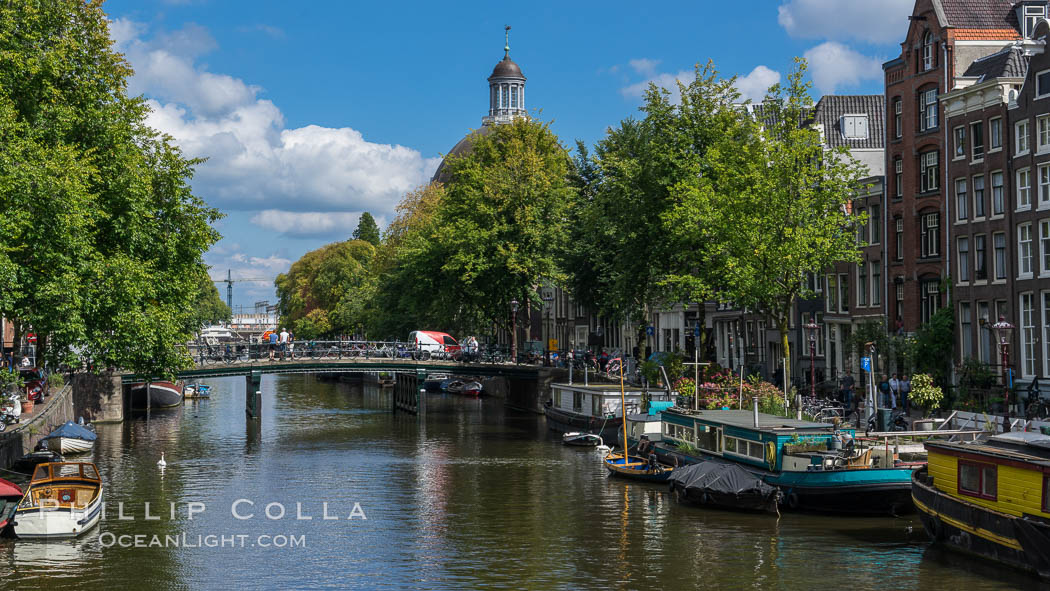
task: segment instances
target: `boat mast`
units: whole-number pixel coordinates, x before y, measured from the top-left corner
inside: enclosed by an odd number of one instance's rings
[[[621,410],[623,431],[623,453],[624,465],[626,465],[628,461],[628,444],[626,422],[626,410],[624,386],[623,364],[622,359],[619,365],[620,373]]]

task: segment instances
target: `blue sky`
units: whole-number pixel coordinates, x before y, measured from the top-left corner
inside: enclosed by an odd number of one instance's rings
[[[215,278],[232,269],[234,277],[271,280],[302,254],[325,243],[349,237],[362,210],[371,212],[383,225],[404,193],[427,180],[442,156],[487,113],[487,77],[503,53],[503,25],[511,24],[511,55],[527,76],[526,106],[548,121],[567,147],[579,139],[593,145],[611,125],[637,113],[641,90],[649,80],[670,87],[676,78],[691,76],[693,64],[711,59],[725,76],[738,75],[740,92],[755,99],[790,70],[793,56],[810,57],[815,94],[882,93],[881,63],[898,55],[913,0],[760,0],[756,2],[663,2],[653,11],[628,2],[535,2],[514,6],[488,2],[289,2],[225,0],[109,0],[105,5],[115,43],[137,70],[129,89],[148,98],[155,109],[149,123],[172,136],[188,155],[208,157],[194,180],[194,192],[228,215],[216,226],[225,237],[205,256]],[[272,282],[236,284],[234,306],[273,298]]]

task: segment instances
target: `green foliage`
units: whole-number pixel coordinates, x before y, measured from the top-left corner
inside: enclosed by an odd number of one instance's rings
[[[275,281],[278,298],[278,308],[282,323],[301,339],[314,339],[335,334],[350,333],[366,319],[366,307],[375,289],[375,279],[371,269],[376,249],[368,242],[360,239],[329,244],[305,254],[291,266],[288,272],[278,276]]]
[[[928,415],[931,409],[936,408],[944,397],[942,389],[938,386],[934,385],[934,380],[929,374],[923,373],[913,375],[911,379],[912,388],[909,395],[910,400],[924,409],[924,414]]]
[[[788,323],[793,304],[804,292],[807,275],[822,272],[837,262],[852,262],[859,258],[853,225],[866,222],[864,216],[850,216],[847,208],[867,172],[844,148],[825,153],[819,131],[812,125],[799,123],[809,121],[813,105],[805,79],[806,62],[798,58],[786,85],[773,85],[755,117],[740,115],[725,122],[724,130],[707,149],[697,174],[684,177],[674,190],[675,208],[664,218],[675,243],[694,246],[707,253],[703,262],[707,277],[717,277],[717,292],[723,300],[769,313],[780,332],[785,358],[789,356]],[[790,382],[790,368],[786,368],[784,379]]]
[[[7,368],[0,368],[0,393],[12,393],[21,391],[24,387],[24,382],[19,371],[11,371]]]
[[[380,244],[380,231],[372,215],[368,212],[363,212],[359,220],[358,226],[354,231],[352,236],[354,240],[362,240],[368,242],[377,248]]]
[[[653,384],[659,383],[661,379],[660,364],[653,360],[645,360],[639,366],[639,371],[648,383]]]
[[[952,307],[945,307],[937,311],[926,324],[919,327],[911,344],[911,354],[916,372],[926,373],[931,375],[935,383],[942,387],[949,387],[953,352],[955,324]]]
[[[223,301],[215,284],[207,274],[202,272],[200,278],[191,317],[189,321],[189,330],[196,331],[205,326],[217,324],[221,322],[229,322],[232,318],[232,312],[227,304]]]
[[[0,6],[0,201],[0,315],[38,334],[38,348],[49,363],[89,359],[100,367],[119,367],[139,373],[165,375],[189,362],[187,354],[174,346],[189,339],[202,267],[201,255],[219,237],[209,224],[221,216],[192,194],[188,183],[196,161],[185,159],[170,139],[145,126],[149,108],[142,97],[127,97],[126,88],[131,69],[120,54],[112,51],[107,18],[98,1],[60,0],[44,3],[17,0]]]
[[[48,379],[48,384],[53,392],[58,392],[64,387],[65,383],[64,376],[60,373],[57,372],[49,374]]]
[[[868,344],[874,343],[877,356],[882,360],[879,371],[884,372],[888,370],[893,353],[893,342],[886,330],[885,322],[880,319],[866,321],[856,326],[849,336],[847,343],[848,350],[844,352],[849,356],[853,356],[857,358],[869,355]]]

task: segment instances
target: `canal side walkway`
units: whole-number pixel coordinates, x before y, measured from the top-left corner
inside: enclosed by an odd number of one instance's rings
[[[55,428],[70,420],[74,420],[73,388],[71,384],[66,384],[61,390],[46,397],[43,402],[35,404],[32,413],[22,415],[19,424],[10,425],[0,435],[0,468],[6,469],[26,453],[31,452],[38,442]]]

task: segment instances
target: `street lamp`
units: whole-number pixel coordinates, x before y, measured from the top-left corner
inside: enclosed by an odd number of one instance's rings
[[[809,347],[811,370],[811,397],[815,399],[815,355],[817,339],[817,332],[820,327],[812,319],[811,322],[805,325],[804,328],[809,331]]]
[[[516,321],[519,303],[516,299],[510,302],[512,314],[512,322],[511,355],[513,363],[517,364],[517,344]]]
[[[995,332],[1000,349],[1004,390],[1004,404],[1007,410],[1007,415],[1009,415],[1009,389],[1007,377],[1007,371],[1009,356],[1008,348],[1011,332],[1015,327],[1011,324],[1001,315],[997,323],[991,325]]]
[[[546,355],[546,364],[550,366],[551,358],[551,349],[550,345],[551,341],[551,312],[553,305],[554,296],[552,288],[544,291],[543,300],[545,302],[546,312],[546,340],[545,347],[547,352]]]

